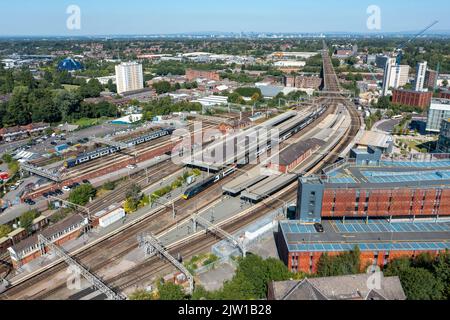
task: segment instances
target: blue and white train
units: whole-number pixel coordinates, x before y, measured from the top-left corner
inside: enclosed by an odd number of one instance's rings
[[[65,167],[71,168],[98,158],[106,156],[110,154],[116,153],[122,149],[121,147],[113,146],[108,146],[110,147],[105,147],[89,152],[81,154],[79,156],[68,159],[65,163]],[[172,129],[163,129],[143,136],[123,142],[129,146],[134,146],[157,139],[164,136],[171,135],[174,130]]]

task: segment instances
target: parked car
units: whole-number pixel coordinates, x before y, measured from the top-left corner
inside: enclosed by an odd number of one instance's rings
[[[62,191],[67,192],[68,192],[72,189],[71,188],[70,186],[64,186],[62,189]]]
[[[25,203],[32,206],[36,204],[36,202],[31,199],[28,198],[24,200]]]
[[[85,178],[82,182],[85,184],[90,184],[90,181],[86,179]]]
[[[56,146],[57,145],[59,144],[55,141],[52,141],[51,144],[52,145]]]
[[[58,189],[57,188],[54,192],[58,195],[63,195],[63,194],[62,190]]]
[[[322,233],[324,232],[324,228],[323,228],[322,224],[318,223],[316,223],[315,222],[314,227],[317,232]]]

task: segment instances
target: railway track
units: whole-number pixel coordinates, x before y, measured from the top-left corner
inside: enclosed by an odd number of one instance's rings
[[[115,261],[137,246],[136,239],[137,234],[141,233],[145,228],[144,224],[165,215],[169,217],[170,213],[168,210],[163,210],[146,219],[141,223],[142,227],[135,227],[128,229],[126,235],[120,235],[108,242],[106,241],[94,249],[85,251],[81,254],[74,257],[83,263],[90,266],[90,270],[95,272]],[[65,265],[63,263],[52,269],[52,272],[47,272],[30,280],[26,281],[27,285],[12,288],[7,292],[8,296],[12,296],[23,289],[38,283],[44,279],[48,279],[52,274],[57,273],[64,269]],[[186,211],[185,217],[189,212],[193,212],[191,202],[182,201],[176,203],[177,211]],[[221,186],[234,176],[234,175],[214,187],[216,190],[216,196],[211,198],[204,206],[220,198],[222,194]],[[39,295],[26,298],[34,298],[42,299],[52,295],[60,289],[52,289]],[[298,138],[312,129],[312,125],[291,138],[293,139]],[[158,230],[152,230],[156,235],[176,225],[176,222],[162,229]],[[117,253],[119,249],[118,245],[127,241],[132,241],[122,250]],[[322,121],[332,110],[331,108],[315,121]],[[113,248],[117,251],[113,253],[107,252]],[[195,203],[199,202],[199,198],[195,197]],[[209,193],[214,192],[214,191],[204,191]],[[202,194],[198,197],[205,198]],[[196,203],[194,209],[198,209]],[[288,145],[287,141],[282,144]],[[128,186],[123,186],[124,190]],[[88,257],[92,254],[92,258]],[[191,205],[191,210],[188,209]]]
[[[74,257],[84,264],[93,266],[89,269],[94,272],[98,271],[121,258],[125,252],[137,247],[136,238],[132,235],[136,235],[146,230],[145,224],[158,218],[170,214],[169,210],[162,209],[156,212],[138,225],[132,227],[122,234],[109,240],[102,242],[102,252],[108,258],[98,263],[100,256],[94,255],[88,259],[89,255],[96,251],[100,251],[98,246],[83,252]],[[136,267],[131,269],[118,278],[104,279],[116,289],[123,290],[132,286],[140,281],[166,269],[168,266],[163,261],[153,258]],[[265,199],[262,204],[253,210],[243,218],[223,226],[226,231],[233,232],[263,216],[269,211],[276,207],[276,203]],[[195,241],[180,245],[172,249],[173,252],[181,252],[186,257],[206,249],[217,239],[205,235]],[[57,267],[43,273],[22,284],[7,291],[5,297],[11,297],[25,290],[35,284],[64,269],[65,267],[64,263],[60,263]],[[295,199],[296,189],[297,182],[278,192],[279,198],[288,201]],[[353,124],[346,134],[346,137],[335,147],[333,155],[339,153],[335,150],[345,149],[345,143],[352,139],[359,126]],[[59,286],[43,293],[39,293],[29,297],[33,299],[44,299],[53,295],[63,288]],[[318,167],[323,167],[334,161],[332,156],[329,157],[325,156],[310,172],[316,172]],[[351,121],[360,120],[355,108]],[[112,249],[116,249],[115,255],[107,252]],[[124,243],[129,243],[121,249],[117,246],[120,244],[124,245]],[[181,204],[178,210],[188,209]],[[215,186],[215,188],[219,187],[229,179],[225,179],[221,184]],[[333,103],[338,104],[331,98],[327,98]],[[156,235],[164,231],[164,227],[160,232],[154,232]],[[208,194],[217,190],[207,190]],[[189,206],[188,202],[184,202],[184,205]],[[214,202],[214,198],[212,198],[209,203]],[[200,198],[195,198],[197,203]],[[203,199],[204,195],[198,196]],[[266,208],[263,210],[259,209],[262,207]]]

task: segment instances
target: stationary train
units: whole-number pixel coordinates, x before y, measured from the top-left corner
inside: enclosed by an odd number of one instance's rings
[[[103,147],[90,152],[81,154],[76,157],[68,159],[65,163],[65,168],[71,168],[76,166],[93,160],[102,157],[118,152],[123,148],[115,146],[110,146],[108,147]],[[123,143],[130,146],[134,146],[150,141],[157,139],[164,136],[171,135],[174,130],[172,129],[163,129],[143,136],[126,141]]]
[[[186,200],[190,199],[237,170],[238,166],[242,165],[235,156],[235,162],[232,166],[205,180],[194,185],[186,190],[182,197]],[[283,141],[302,130],[323,114],[326,110],[326,106],[323,106],[293,127],[281,132],[279,136],[278,143]],[[257,144],[253,144],[249,147],[249,139],[247,136],[245,142],[246,151],[245,158],[245,163],[249,163],[249,154],[254,152],[254,156],[257,158],[265,152],[272,149],[272,141],[269,139],[266,144],[259,145]]]
[[[237,170],[237,165],[232,165],[231,167],[226,169],[211,177],[192,186],[187,189],[186,190],[182,197],[183,199],[187,200],[195,196],[226,177],[227,176],[233,173]]]

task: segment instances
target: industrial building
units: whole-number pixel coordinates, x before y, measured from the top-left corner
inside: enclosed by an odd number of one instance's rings
[[[429,107],[433,96],[433,92],[406,90],[399,89],[395,89],[391,92],[393,93],[392,98],[392,104],[406,105],[415,107],[419,107],[425,110],[428,106]]]
[[[430,133],[439,133],[441,129],[442,121],[446,119],[450,118],[450,99],[433,99],[429,108],[427,118],[427,122],[426,131]]]

